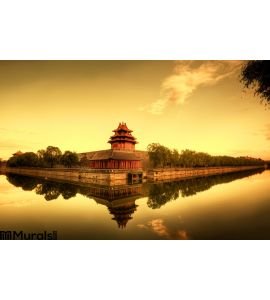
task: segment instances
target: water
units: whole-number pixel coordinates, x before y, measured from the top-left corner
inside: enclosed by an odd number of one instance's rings
[[[69,184],[64,182],[50,181],[37,178],[18,175],[0,175],[0,230],[8,231],[41,232],[48,232],[57,231],[57,239],[270,239],[270,170],[257,172],[252,171],[171,182],[148,184],[147,183],[123,186],[119,188]]]

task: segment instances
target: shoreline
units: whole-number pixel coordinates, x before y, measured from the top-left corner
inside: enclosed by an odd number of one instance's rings
[[[78,182],[85,183],[113,186],[138,183],[144,181],[149,182],[164,181],[180,179],[186,179],[200,177],[204,177],[221,174],[225,174],[239,172],[248,170],[265,169],[265,166],[241,166],[237,167],[214,167],[192,168],[152,169],[146,171],[138,170],[137,171],[131,170],[111,170],[89,169],[81,169],[57,168],[53,169],[45,168],[0,168],[0,173],[4,175],[8,173],[42,178],[47,179],[62,179],[69,182],[74,183]]]
[[[229,167],[211,167],[193,168],[189,168],[167,169],[158,169],[148,170],[147,174],[147,178],[150,182],[170,180],[179,179],[184,179],[200,177],[232,173],[250,170],[265,169],[265,166],[239,166],[235,167],[227,166]]]

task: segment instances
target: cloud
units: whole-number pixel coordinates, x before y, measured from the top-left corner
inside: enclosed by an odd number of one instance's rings
[[[165,238],[170,239],[187,239],[189,238],[187,232],[184,230],[171,231],[164,223],[164,220],[160,218],[159,219],[155,219],[148,222],[147,225],[141,224],[139,224],[136,226],[142,229],[146,229],[150,230],[154,232],[158,235]]]
[[[153,114],[158,115],[162,114],[169,105],[173,103],[177,105],[184,104],[186,101],[192,94],[195,90],[202,86],[209,86],[214,85],[221,80],[234,74],[241,66],[241,61],[205,61],[201,62],[193,61],[180,61],[175,64],[173,74],[163,80],[160,90],[160,97],[152,103],[148,107],[140,108],[140,110],[145,110]]]
[[[152,220],[147,224],[150,229],[151,229],[160,236],[167,237],[169,237],[169,234],[167,228],[164,224],[164,221],[161,219],[154,219],[156,220]]]

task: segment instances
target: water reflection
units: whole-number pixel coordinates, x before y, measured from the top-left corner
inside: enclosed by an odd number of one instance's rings
[[[14,174],[7,174],[7,180],[16,187],[20,187],[25,191],[30,191],[35,190],[36,194],[44,196],[45,200],[49,201],[57,199],[60,195],[67,200],[77,195],[78,193],[94,200],[98,203],[107,206],[110,214],[114,217],[111,219],[116,221],[119,228],[125,228],[129,220],[131,220],[133,214],[136,210],[137,206],[135,203],[136,199],[140,198],[142,194],[142,184],[127,185],[117,187],[90,185],[89,184],[83,185],[79,185],[56,181],[47,180],[40,178],[25,176]]]
[[[112,200],[129,197],[137,194],[141,194],[141,184],[127,185],[114,187],[108,186],[95,185],[85,184],[75,184],[59,181],[51,180],[47,180],[40,178],[26,176],[14,174],[8,174],[7,179],[10,183],[17,187],[21,187],[23,190],[28,191],[35,190],[36,194],[40,195],[44,195],[44,197],[47,201],[57,199],[61,195],[65,199],[69,199],[76,196],[77,192],[78,193],[90,198],[93,198],[93,196],[99,197],[108,200]]]
[[[207,190],[213,186],[219,184],[228,183],[235,180],[240,179],[257,174],[261,173],[265,170],[253,170],[241,172],[210,176],[206,177],[202,177],[185,180],[169,182],[154,184],[149,185],[148,198],[147,205],[153,209],[157,209],[164,205],[169,201],[178,199],[180,197],[188,197]]]
[[[44,197],[46,201],[56,200],[60,196],[67,200],[74,197],[78,194],[84,195],[86,197],[93,199],[98,203],[107,206],[109,212],[112,216],[112,220],[116,221],[119,228],[125,228],[127,224],[133,217],[134,212],[137,210],[138,205],[134,204],[136,200],[143,197],[148,197],[147,202],[148,207],[154,209],[158,209],[165,205],[169,201],[175,200],[181,197],[188,197],[207,190],[215,185],[229,182],[259,173],[263,173],[262,169],[242,172],[204,177],[196,178],[185,180],[169,182],[126,185],[115,187],[84,184],[72,184],[65,182],[47,180],[40,178],[11,174],[7,174],[7,179],[13,186],[20,187],[25,191],[35,191],[35,193]],[[159,221],[149,225],[155,229],[159,228],[159,235],[165,236],[167,234]],[[187,238],[186,234],[180,232],[183,238]]]

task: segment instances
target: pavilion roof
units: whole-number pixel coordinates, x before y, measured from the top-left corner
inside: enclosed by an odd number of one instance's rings
[[[105,160],[109,159],[122,160],[135,160],[139,161],[142,159],[133,152],[122,151],[110,149],[109,150],[97,151],[89,154],[87,157],[88,160]]]
[[[129,142],[135,144],[139,143],[136,140],[136,138],[129,136],[112,136],[108,142],[108,143],[113,144],[111,143],[122,142]]]
[[[111,218],[116,221],[118,225],[119,228],[125,228],[128,222],[128,221],[132,219],[132,215],[136,210],[137,206],[135,203],[131,203],[133,204],[127,206],[125,205],[121,207],[117,207],[113,208],[114,207],[109,207],[110,214],[111,214],[115,217]]]
[[[131,130],[127,127],[126,123],[122,122],[123,123],[119,123],[118,128],[112,131],[114,131],[115,132],[123,130],[123,131],[132,132],[132,130]]]
[[[119,123],[119,125],[117,129],[113,130],[114,134],[115,135],[111,136],[109,141],[107,142],[110,143],[115,143],[119,141],[124,141],[134,143],[134,144],[137,143],[136,140],[136,138],[131,134],[132,130],[128,129],[126,123],[121,122],[123,123]]]

